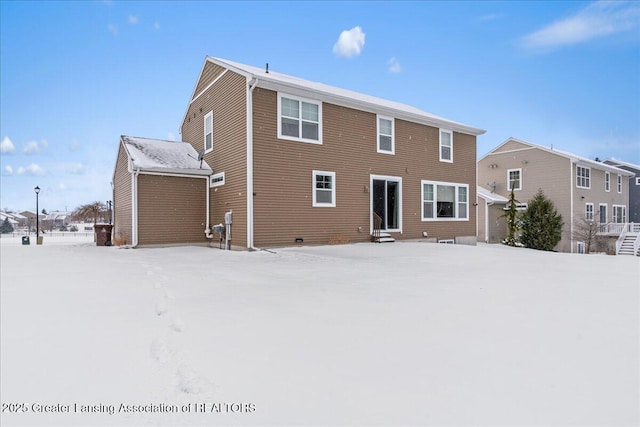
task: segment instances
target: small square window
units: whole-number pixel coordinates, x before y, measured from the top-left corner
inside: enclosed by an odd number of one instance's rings
[[[514,190],[522,190],[522,181],[521,177],[522,173],[522,169],[508,169],[507,172],[507,188],[509,191]]]
[[[335,199],[336,195],[335,190],[335,172],[319,171],[314,170],[312,173],[313,179],[313,198],[312,207],[335,207],[336,205]]]

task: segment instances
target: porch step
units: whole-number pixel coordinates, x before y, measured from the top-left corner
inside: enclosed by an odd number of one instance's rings
[[[639,237],[634,234],[629,234],[625,236],[625,237],[618,251],[618,255],[629,255],[633,256],[639,254],[634,254],[634,246],[635,240]]]
[[[384,232],[380,232],[378,237],[372,235],[372,241],[379,243],[386,243],[395,242],[395,239],[388,233]]]

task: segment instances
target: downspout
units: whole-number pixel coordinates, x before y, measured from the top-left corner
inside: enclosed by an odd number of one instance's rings
[[[205,228],[204,232],[207,239],[211,239],[214,237],[213,236],[210,224],[210,179],[211,178],[207,177],[206,184],[206,219]]]
[[[490,243],[488,242],[489,232],[489,206],[493,205],[493,202],[489,202],[485,200],[485,243]]]
[[[573,171],[575,170],[573,161],[569,158],[570,167],[570,171],[569,175],[570,179],[570,253],[574,253],[574,220],[573,216],[574,212],[574,184]]]
[[[254,230],[254,210],[253,212],[254,200],[253,159],[253,113],[252,96],[253,92],[259,81],[255,78],[251,80],[247,79],[246,105],[247,111],[246,110],[247,151],[247,231],[247,249],[255,249],[253,244]]]
[[[138,243],[138,177],[140,173],[140,169],[138,168],[134,170],[132,182],[132,246],[133,248],[137,247]]]

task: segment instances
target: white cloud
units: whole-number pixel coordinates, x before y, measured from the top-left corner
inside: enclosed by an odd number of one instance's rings
[[[640,2],[617,2],[600,0],[587,6],[573,16],[559,20],[537,31],[522,37],[521,42],[525,48],[536,49],[548,49],[577,44],[596,38],[634,29],[640,26]]]
[[[0,153],[5,154],[9,153],[13,153],[15,151],[15,147],[11,140],[6,135],[0,144]]]
[[[25,168],[25,167],[19,167],[17,171],[18,176],[19,175],[43,176],[46,172],[43,168],[38,165],[34,163],[32,163]]]
[[[39,142],[34,140],[35,141],[30,141],[26,143],[23,147],[23,153],[28,154],[36,154],[41,152],[48,148],[48,144],[47,140],[44,140],[44,139]]]
[[[89,169],[87,166],[81,163],[73,163],[75,164],[70,164],[66,166],[66,172],[70,174],[79,175],[84,175],[88,173]]]
[[[138,23],[139,21],[138,17],[133,15],[129,15],[128,19],[128,23],[134,25]]]
[[[365,34],[359,26],[357,26],[349,30],[342,31],[337,41],[333,47],[333,51],[336,55],[344,57],[349,57],[360,54],[365,44]]]
[[[107,27],[108,31],[110,32],[115,36],[117,36],[119,32],[119,29],[117,24],[109,24]]]
[[[153,25],[154,29],[158,30],[160,29],[160,25],[159,22],[155,21]]]
[[[13,170],[12,166],[8,165],[6,165],[3,171],[5,175],[11,175],[13,174]]]
[[[503,18],[504,16],[503,14],[491,13],[492,14],[487,14],[479,16],[476,19],[476,21],[491,21]]]
[[[400,64],[397,59],[398,58],[393,57],[387,62],[388,68],[389,66],[388,71],[392,73],[399,73],[403,70]]]

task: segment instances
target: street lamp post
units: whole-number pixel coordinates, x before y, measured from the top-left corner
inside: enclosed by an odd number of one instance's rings
[[[35,186],[34,190],[36,194],[36,240],[38,240],[39,234],[39,215],[38,196],[40,190],[39,186]]]

